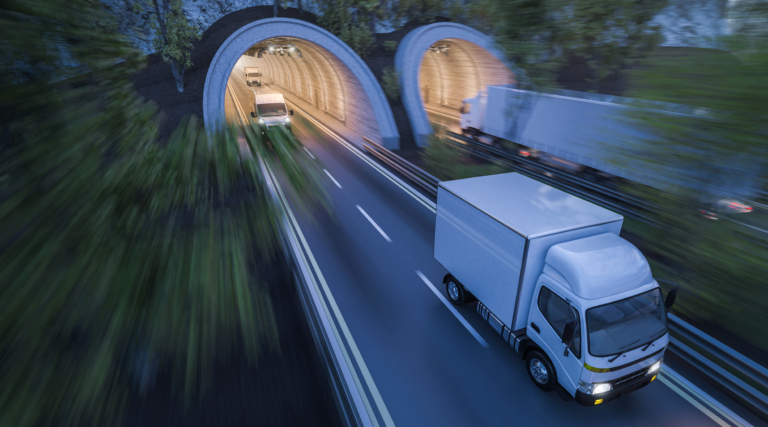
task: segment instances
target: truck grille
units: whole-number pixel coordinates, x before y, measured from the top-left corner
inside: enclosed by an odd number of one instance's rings
[[[615,388],[616,387],[622,384],[645,375],[647,372],[648,368],[644,368],[642,369],[616,379],[612,381]]]

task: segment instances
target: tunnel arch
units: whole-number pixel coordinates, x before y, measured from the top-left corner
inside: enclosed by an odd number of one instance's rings
[[[488,85],[516,83],[513,64],[506,59],[491,37],[464,25],[448,22],[440,22],[416,28],[405,36],[398,46],[395,57],[395,67],[399,75],[401,97],[412,128],[414,139],[419,147],[427,144],[427,136],[433,132],[425,107],[437,104],[451,110],[456,110],[456,116],[462,99],[476,96],[478,91]],[[452,58],[431,54],[428,49],[441,42],[450,44]],[[463,79],[461,72],[454,71],[456,66],[468,69]],[[434,103],[435,96],[439,97],[439,103]],[[426,80],[428,84],[421,85],[422,80]]]
[[[290,38],[305,42],[308,48],[301,53],[316,60],[310,62],[314,71],[329,77],[321,79],[323,85],[328,85],[321,91],[315,91],[311,79],[301,79],[302,74],[313,71],[306,70],[307,61],[289,60],[279,60],[275,58],[262,58],[275,76],[280,76],[279,86],[297,96],[311,103],[319,92],[321,100],[317,100],[325,109],[327,113],[357,132],[391,149],[399,149],[399,135],[390,106],[379,83],[362,59],[347,45],[329,32],[317,26],[300,20],[285,18],[270,18],[252,22],[235,31],[219,48],[208,69],[203,94],[203,115],[206,129],[210,132],[220,129],[225,122],[224,110],[226,86],[231,72],[240,59],[250,47],[262,41],[277,38]],[[323,52],[329,53],[333,58],[325,57]],[[329,91],[336,96],[330,97]]]

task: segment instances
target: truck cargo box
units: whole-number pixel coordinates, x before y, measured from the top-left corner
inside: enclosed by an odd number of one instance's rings
[[[517,173],[508,173],[489,176],[441,182],[438,190],[434,256],[447,270],[499,318],[512,331],[525,327],[536,281],[542,271],[548,250],[556,244],[605,233],[620,234],[623,216]]]

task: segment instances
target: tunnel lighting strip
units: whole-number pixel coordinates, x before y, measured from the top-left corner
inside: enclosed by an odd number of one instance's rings
[[[317,263],[282,190],[272,171],[265,165],[268,181],[277,191],[278,196],[287,214],[289,221],[288,231],[295,240],[299,241],[303,251],[298,251],[305,266],[308,264],[304,254],[308,257],[315,274],[309,276],[318,296],[323,294],[315,279],[315,275],[318,279],[330,306],[351,350],[370,392],[375,402],[382,419],[386,427],[394,427],[395,425],[378,390],[359,350]],[[329,323],[351,374],[357,387],[357,395],[361,398],[371,422],[376,427],[380,426],[372,409],[345,347],[341,345],[343,341],[334,322]],[[232,89],[228,84],[229,89],[237,110],[241,114],[241,121],[245,115],[243,110]],[[330,318],[331,314],[323,298],[319,298],[326,317]]]
[[[360,158],[382,174],[395,184],[413,197],[433,213],[436,213],[436,204],[404,182],[360,152],[358,149],[314,118],[305,111],[286,99],[286,103],[292,105],[294,109],[299,111],[309,120]]]

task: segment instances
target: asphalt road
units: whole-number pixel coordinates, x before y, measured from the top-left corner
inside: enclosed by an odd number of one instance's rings
[[[445,297],[442,279],[447,272],[433,257],[435,214],[337,141],[318,131],[297,110],[293,120],[294,133],[327,172],[327,186],[334,214],[298,215],[300,226],[395,424],[401,426],[453,426],[562,425],[592,427],[597,425],[648,426],[700,426],[739,425],[723,421],[725,417],[687,395],[681,387],[669,387],[670,380],[657,381],[632,394],[596,407],[583,407],[572,401],[565,402],[555,393],[543,393],[532,383],[520,358],[476,313],[474,304],[458,307],[457,312],[469,329],[453,314],[419,274],[419,272]],[[244,108],[252,102],[249,88],[234,76],[230,81]]]

